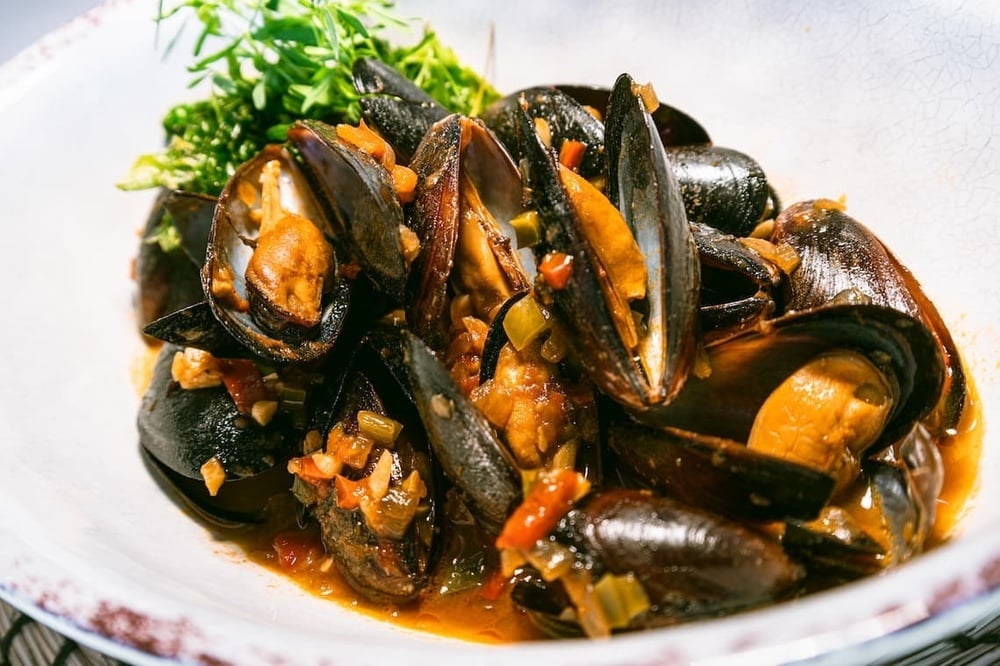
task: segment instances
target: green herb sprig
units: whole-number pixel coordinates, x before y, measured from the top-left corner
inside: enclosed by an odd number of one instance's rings
[[[391,0],[185,0],[169,7],[160,2],[158,25],[184,18],[184,22],[167,48],[168,53],[191,21],[200,26],[194,48],[195,62],[188,68],[193,76],[189,86],[209,85],[209,95],[203,100],[175,105],[162,120],[168,141],[164,150],[140,156],[120,188],[132,190],[163,186],[217,195],[237,167],[268,143],[284,140],[286,130],[295,120],[308,118],[336,122],[356,122],[361,115],[351,77],[351,66],[358,57],[376,57],[397,68],[449,109],[474,116],[500,95],[481,77],[462,63],[428,26],[417,43],[401,47],[390,44],[383,36],[391,29],[413,28],[413,22],[396,16]]]

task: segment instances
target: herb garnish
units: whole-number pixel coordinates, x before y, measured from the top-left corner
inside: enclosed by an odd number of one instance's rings
[[[311,118],[334,122],[357,122],[360,112],[351,78],[351,66],[357,57],[376,57],[397,68],[449,109],[474,116],[499,95],[480,76],[460,63],[455,55],[427,26],[416,45],[396,47],[380,36],[390,28],[410,28],[413,22],[394,15],[392,0],[185,0],[167,9],[161,0],[158,24],[185,15],[185,25],[193,19],[201,25],[194,49],[196,60],[188,69],[194,75],[190,85],[210,84],[210,96],[200,101],[178,104],[169,110],[163,121],[169,143],[163,151],[141,156],[120,188],[127,189],[166,187],[217,195],[235,169],[269,142],[283,141],[287,127],[297,119]],[[215,50],[207,52],[208,45],[223,44]],[[173,47],[184,25],[170,43]]]

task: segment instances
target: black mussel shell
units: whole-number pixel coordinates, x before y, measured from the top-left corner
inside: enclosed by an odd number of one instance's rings
[[[258,203],[246,194],[256,191],[256,200],[260,198],[260,174],[266,163],[276,160],[281,166],[282,207],[313,222],[328,240],[334,236],[326,218],[299,166],[285,149],[272,145],[241,166],[227,184],[219,198],[212,227],[205,264],[202,270],[202,283],[205,296],[218,320],[235,339],[254,354],[278,362],[306,362],[318,359],[329,353],[342,330],[351,302],[351,283],[336,275],[336,261],[325,281],[318,326],[304,328],[286,320],[251,293],[245,275],[256,242],[257,226],[250,213],[251,206]],[[220,297],[215,286],[221,274],[232,283],[232,296]]]
[[[174,356],[181,348],[167,344],[160,352],[154,367],[150,383],[139,410],[137,423],[141,445],[178,487],[199,505],[223,507],[230,496],[236,494],[229,489],[216,500],[209,495],[200,470],[203,464],[215,457],[226,471],[225,489],[231,482],[257,477],[278,468],[281,477],[286,462],[299,442],[300,434],[287,419],[277,416],[266,426],[259,425],[251,418],[240,413],[224,386],[188,390],[182,389],[172,376],[171,368]],[[284,488],[288,488],[289,476],[284,473]],[[189,485],[180,478],[192,481]]]
[[[170,312],[198,302],[203,299],[199,270],[203,262],[216,201],[213,197],[176,190],[164,190],[159,196],[147,221],[137,255],[135,271],[138,290],[137,308],[140,328]],[[176,238],[177,245],[166,249],[155,239],[166,228],[172,229],[168,233]]]

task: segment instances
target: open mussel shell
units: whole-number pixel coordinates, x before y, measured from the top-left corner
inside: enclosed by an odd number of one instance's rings
[[[646,484],[688,504],[739,519],[758,521],[782,520],[787,518],[814,519],[828,502],[835,486],[833,477],[808,467],[753,451],[740,442],[672,428],[649,428],[623,419],[608,426],[608,443],[624,464]]]
[[[365,152],[338,137],[335,127],[318,121],[299,121],[288,132],[289,143],[296,149],[332,231],[332,239],[342,257],[358,264],[377,290],[398,304],[402,302],[407,274],[407,268],[403,256],[400,228],[404,222],[403,212],[397,197],[388,171]]]
[[[690,377],[682,393],[671,403],[637,416],[646,422],[743,442],[747,440],[755,416],[766,399],[783,380],[807,362],[828,351],[843,349],[859,352],[884,374],[895,394],[894,404],[883,432],[866,453],[878,451],[896,442],[909,432],[915,423],[927,415],[939,397],[944,375],[942,358],[933,335],[919,320],[891,308],[862,304],[832,305],[787,315],[764,322],[756,329],[716,343],[706,348],[709,373],[707,377]]]
[[[203,295],[199,271],[204,259],[216,202],[212,197],[175,190],[163,190],[157,199],[145,226],[136,259],[137,309],[140,328],[168,313],[203,300]],[[176,246],[165,248],[155,239],[162,234],[176,239]]]
[[[291,480],[283,466],[297,442],[297,433],[289,420],[277,417],[265,427],[240,413],[224,386],[184,391],[173,379],[171,369],[174,355],[181,348],[167,344],[160,352],[153,370],[150,383],[139,410],[137,422],[141,447],[154,459],[158,468],[183,495],[206,511],[230,518],[252,516],[269,494],[260,493],[261,487],[287,489]],[[217,459],[225,469],[226,479],[216,497],[209,496],[201,471],[202,465],[213,458]],[[238,481],[259,478],[265,479],[262,483],[237,485]],[[245,493],[241,490],[253,484],[255,493]]]
[[[386,416],[404,425],[390,448],[375,444],[366,465],[359,470],[345,466],[342,472],[345,478],[356,481],[371,475],[384,450],[393,458],[390,484],[399,486],[413,471],[418,473],[427,490],[427,497],[421,500],[424,511],[419,511],[401,534],[388,534],[372,526],[362,510],[340,507],[340,492],[332,489],[319,495],[312,510],[319,523],[324,546],[339,570],[352,587],[367,598],[377,602],[404,603],[413,600],[429,583],[436,545],[437,499],[429,454],[416,411],[387,369],[383,367],[381,356],[366,343],[362,344],[363,351],[355,357],[333,420],[336,425],[348,432],[357,432],[357,412],[365,410]]]
[[[275,160],[280,166],[281,209],[311,221],[327,240],[334,235],[302,171],[289,153],[278,145],[267,147],[240,167],[227,184],[219,198],[209,240],[205,264],[202,270],[202,283],[205,295],[216,317],[236,340],[257,355],[278,362],[307,362],[322,357],[330,351],[341,331],[349,309],[351,294],[351,283],[336,276],[335,262],[325,279],[317,326],[300,326],[251,292],[246,275],[257,240],[259,226],[251,211],[261,200],[261,174],[266,164]],[[219,280],[231,284],[231,289],[218,289]],[[278,271],[286,270],[286,266],[276,266]]]
[[[945,363],[945,389],[932,417],[934,430],[940,434],[954,432],[961,418],[968,392],[962,361],[949,331],[937,310],[914,277],[870,230],[844,212],[843,207],[827,199],[793,204],[775,219],[772,243],[786,243],[795,249],[802,261],[787,281],[787,309],[805,309],[818,306],[848,295],[907,313],[921,320],[932,331]]]
[[[638,351],[654,402],[669,401],[683,387],[693,359],[696,334],[700,268],[696,246],[687,217],[678,183],[662,145],[656,141],[656,129],[630,75],[622,74],[615,83],[608,106],[606,147],[608,163],[608,199],[621,211],[643,254],[647,271],[647,306],[645,332]]]
[[[421,249],[411,268],[406,314],[410,329],[436,349],[443,348],[448,324],[447,308],[451,298],[450,280],[480,280],[478,275],[456,275],[456,256],[463,220],[474,219],[469,229],[488,247],[491,261],[495,261],[505,287],[515,292],[527,290],[531,284],[523,267],[522,257],[511,246],[509,222],[521,209],[521,180],[517,169],[505,149],[481,122],[454,114],[434,125],[421,143],[410,165],[419,177],[410,222],[421,243]],[[472,187],[485,212],[474,211],[471,218],[465,218],[468,206],[466,187]]]
[[[530,116],[522,110],[519,127],[525,152],[526,180],[542,225],[542,239],[533,250],[540,261],[549,253],[560,253],[569,258],[571,274],[563,288],[545,290],[545,298],[550,299],[572,333],[576,355],[588,375],[603,392],[636,412],[669,400],[683,385],[693,358],[699,280],[697,252],[674,180],[653,125],[639,97],[633,94],[631,79],[624,75],[617,83],[608,117],[609,199],[618,205],[644,258],[647,278],[645,297],[631,308],[641,310],[644,320],[637,350],[630,348],[619,332],[614,306],[605,299],[606,273],[583,234],[582,222],[562,182],[556,158],[537,134]]]

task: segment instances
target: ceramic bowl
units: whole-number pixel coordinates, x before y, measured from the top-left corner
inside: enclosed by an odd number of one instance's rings
[[[717,142],[756,156],[785,200],[845,196],[850,213],[876,231],[919,279],[951,328],[978,389],[984,438],[978,489],[952,541],[885,575],[759,611],[608,640],[485,646],[401,629],[340,608],[251,563],[233,545],[216,540],[159,491],[139,458],[134,421],[138,399],[131,370],[142,345],[135,333],[129,265],[152,196],[115,190],[136,155],[161,145],[160,117],[169,105],[193,94],[186,89],[185,45],[164,60],[165,35],[154,45],[153,2],[110,1],[50,36],[0,69],[0,188],[3,192],[3,325],[0,329],[0,596],[78,640],[133,663],[192,662],[256,664],[391,663],[504,663],[591,664],[767,662],[814,658],[865,662],[920,646],[1000,608],[1000,441],[990,427],[1000,416],[999,262],[1000,154],[1000,10],[989,2],[679,2],[577,2],[433,3],[401,2],[402,13],[425,17],[471,66],[489,68],[501,91],[550,82],[609,84],[624,70],[653,83],[660,97],[699,119]]]

